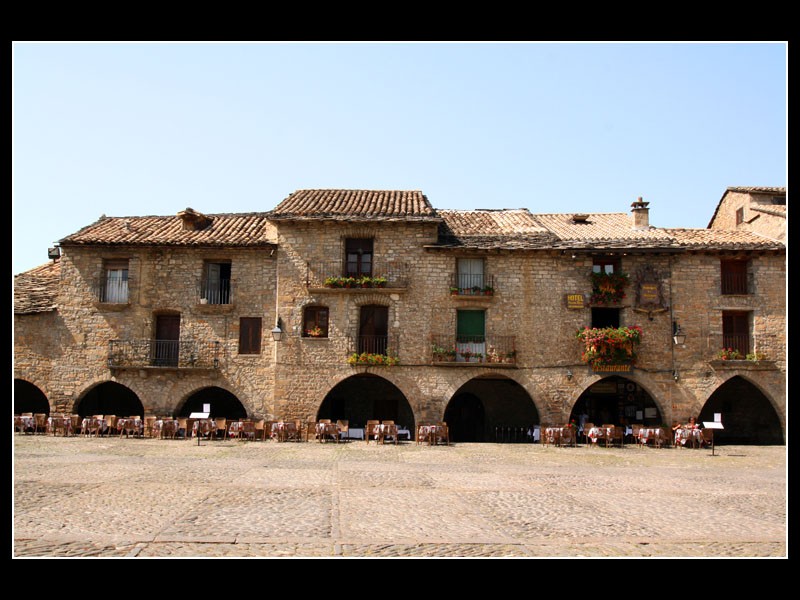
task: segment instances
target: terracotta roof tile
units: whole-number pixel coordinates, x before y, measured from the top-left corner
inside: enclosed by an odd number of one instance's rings
[[[785,245],[780,242],[755,233],[742,230],[708,229],[669,228],[662,231],[674,238],[677,243],[688,249],[719,250],[785,250]]]
[[[785,194],[787,189],[784,187],[773,187],[751,186],[732,186],[727,188],[727,191],[750,193],[762,193],[778,195]]]
[[[551,247],[554,241],[553,236],[545,229],[538,224],[527,209],[505,209],[499,210],[480,209],[471,211],[441,210],[437,212],[444,220],[439,227],[439,247],[458,247],[482,249],[538,249]]]
[[[96,222],[59,241],[63,245],[157,245],[180,246],[267,246],[274,243],[274,226],[269,222],[265,213],[207,214],[211,221],[210,225],[200,230],[184,229],[183,220],[178,216],[108,217],[102,217]]]
[[[420,191],[366,190],[321,189],[305,189],[294,192],[268,213],[270,219],[277,220],[355,220],[424,221],[437,222],[441,220],[425,195]]]
[[[54,261],[19,274],[14,277],[14,314],[29,314],[52,311],[57,308],[56,299],[60,277],[60,261]]]

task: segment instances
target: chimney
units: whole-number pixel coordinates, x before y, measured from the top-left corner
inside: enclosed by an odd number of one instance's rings
[[[631,204],[633,217],[633,230],[645,230],[649,229],[649,207],[648,209],[649,202],[643,202],[642,197],[638,197],[637,201]]]
[[[211,224],[212,220],[211,218],[188,207],[183,211],[179,212],[177,216],[182,220],[184,230],[191,230],[198,231],[204,229]]]

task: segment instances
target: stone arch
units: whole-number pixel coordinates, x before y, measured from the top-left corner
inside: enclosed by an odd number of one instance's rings
[[[585,385],[572,405],[568,419],[580,424],[582,416],[585,421],[597,424],[609,423],[617,425],[630,425],[634,423],[649,425],[664,425],[670,416],[655,395],[650,391],[653,387],[634,374],[605,376],[595,375]]]
[[[121,416],[137,416],[144,417],[145,413],[144,406],[138,394],[128,386],[116,381],[106,380],[101,382],[97,382],[87,387],[73,405],[72,412],[83,417],[97,414]]]
[[[320,404],[316,415],[316,419],[347,420],[351,429],[363,428],[367,420],[373,419],[382,420],[390,419],[413,433],[416,421],[414,411],[407,397],[397,384],[386,377],[370,372],[362,372],[343,378],[332,386]]]
[[[697,419],[699,423],[715,420],[715,414],[720,414],[724,429],[714,431],[714,444],[740,444],[781,445],[785,444],[785,435],[780,416],[770,398],[757,383],[743,375],[736,374],[729,377],[714,390],[704,404]]]
[[[528,433],[533,431],[533,426],[540,421],[539,411],[527,388],[513,377],[487,368],[481,373],[471,376],[453,392],[444,409],[443,420],[448,424],[451,440],[455,442],[491,442],[530,441]]]
[[[219,385],[206,385],[187,393],[175,407],[173,416],[180,417],[187,417],[193,412],[203,412],[204,404],[209,404],[211,409],[210,418],[225,417],[232,420],[246,418],[250,416],[244,403],[233,392]]]
[[[14,379],[14,389],[13,410],[14,414],[20,414],[25,412],[50,414],[50,404],[48,399],[44,392],[36,385],[24,379]]]

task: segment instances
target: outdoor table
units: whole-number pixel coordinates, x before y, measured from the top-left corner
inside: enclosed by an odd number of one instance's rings
[[[153,425],[153,434],[158,433],[161,438],[168,437],[174,437],[178,431],[179,422],[175,419],[157,419]]]
[[[199,419],[193,422],[192,429],[192,436],[204,436],[209,435],[212,431],[216,431],[216,424],[214,420],[210,419]]]
[[[69,436],[72,432],[72,420],[68,417],[48,417],[48,426],[55,437],[57,426],[61,427],[64,433],[64,436]]]
[[[135,436],[137,433],[141,434],[143,421],[139,418],[122,418],[117,420],[117,428],[120,432],[120,437],[122,437],[123,433],[128,437],[132,432]]]
[[[316,423],[315,427],[315,431],[320,442],[327,436],[332,436],[338,443],[339,439],[339,432],[340,432],[338,424],[334,423]]]
[[[589,429],[588,437],[591,442],[596,444],[599,439],[608,439],[612,434],[612,427],[598,427],[596,426]]]
[[[696,426],[693,428],[686,427],[678,428],[675,432],[675,437],[674,442],[676,447],[680,446],[684,446],[688,443],[693,446],[700,446],[702,443],[702,430]]]
[[[23,416],[15,417],[15,428],[20,426],[23,433],[26,429],[35,429],[35,421],[34,417]]]
[[[650,441],[657,443],[661,440],[665,439],[666,435],[664,429],[660,427],[648,428],[643,427],[639,431],[639,440],[640,444],[645,445]]]

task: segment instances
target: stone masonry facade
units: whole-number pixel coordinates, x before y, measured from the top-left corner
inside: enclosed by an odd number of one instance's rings
[[[786,423],[786,246],[745,231],[726,237],[730,230],[661,230],[645,225],[643,235],[629,233],[634,215],[589,215],[598,227],[607,221],[621,230],[617,238],[576,236],[583,218],[563,215],[567,234],[535,215],[459,213],[458,218],[493,218],[500,229],[460,235],[453,217],[442,218],[433,208],[412,217],[390,204],[378,215],[358,204],[288,215],[277,209],[240,220],[252,224],[247,234],[222,234],[228,217],[209,215],[213,223],[204,231],[173,233],[138,241],[126,231],[171,227],[183,217],[165,217],[155,225],[145,218],[108,219],[61,240],[56,279],[44,286],[53,292],[52,307],[25,309],[26,274],[18,275],[15,290],[14,379],[30,383],[44,394],[52,412],[77,412],[81,398],[97,385],[112,381],[129,389],[139,398],[146,414],[176,414],[192,395],[211,386],[228,391],[256,418],[314,420],[331,389],[357,375],[372,374],[394,385],[407,401],[416,423],[442,420],[450,400],[467,384],[489,380],[515,382],[531,402],[540,423],[567,421],[578,400],[591,386],[610,375],[583,365],[576,331],[592,324],[590,275],[598,259],[613,259],[624,273],[654,273],[661,296],[657,311],[637,306],[633,282],[618,309],[619,326],[639,325],[643,330],[638,362],[624,377],[649,393],[665,424],[699,414],[711,396],[732,378],[741,377],[767,399],[784,432]],[[123,341],[156,339],[159,316],[179,317],[180,339],[198,342],[198,364],[161,366],[112,364],[111,354]],[[459,310],[483,311],[486,339],[513,345],[514,362],[438,363],[432,354],[432,340],[455,339]],[[350,239],[372,240],[373,274],[389,274],[386,288],[325,288],[323,278],[336,273]],[[388,344],[400,363],[394,366],[350,365],[346,358],[356,351],[364,306],[386,308]],[[720,362],[716,355],[723,344],[725,314],[747,314],[751,347],[766,360]],[[462,258],[479,259],[493,286],[492,295],[452,294],[451,290]],[[201,284],[209,263],[230,265],[230,300],[219,304],[202,303]],[[104,303],[96,291],[108,264],[127,264],[127,301]],[[722,259],[747,262],[748,294],[720,294]],[[315,338],[304,335],[305,313],[311,306],[328,309],[328,337]],[[261,319],[259,351],[240,354],[242,319]],[[498,410],[504,400],[485,393],[486,411]],[[675,322],[688,335],[684,345],[673,344]],[[505,219],[528,219],[531,228],[503,224]],[[578,294],[586,300],[581,307],[570,306],[566,297]],[[269,332],[278,323],[283,338],[276,343]]]

